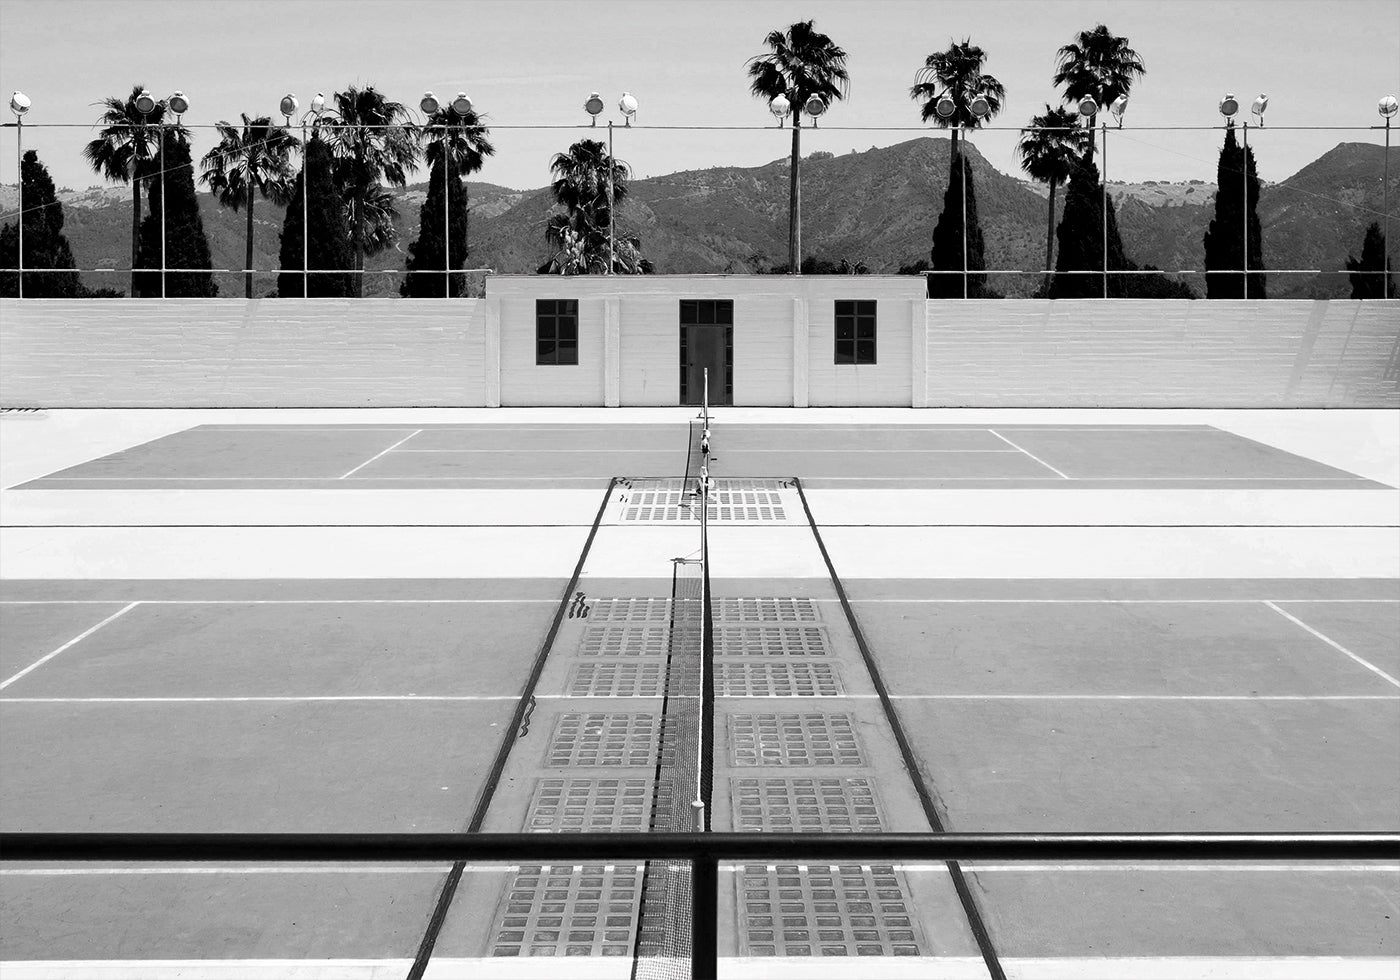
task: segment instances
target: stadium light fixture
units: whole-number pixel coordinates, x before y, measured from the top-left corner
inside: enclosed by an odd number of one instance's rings
[[[936,99],[934,107],[935,113],[940,119],[950,119],[956,112],[956,104],[951,95],[945,92]]]
[[[608,207],[608,265],[604,275],[614,274],[615,254],[614,183],[615,163],[613,153],[613,121],[608,120],[608,137],[607,197]],[[597,91],[591,93],[583,106],[592,118],[589,125],[596,126],[597,118],[604,110],[604,102]],[[637,110],[637,100],[629,92],[624,92],[618,103],[618,109],[624,114],[626,126],[630,127],[632,118]]]
[[[147,90],[143,90],[138,95],[134,103],[134,107],[138,113],[144,116],[148,115],[155,111],[156,106],[156,102],[153,96]]]
[[[1378,111],[1381,116],[1388,120],[1394,117],[1400,109],[1400,102],[1395,95],[1388,95],[1381,98],[1378,102]]]
[[[1233,94],[1228,93],[1218,102],[1218,111],[1227,121],[1232,119],[1239,111],[1239,102]]]
[[[18,119],[24,115],[30,110],[32,103],[30,99],[23,93],[17,90],[13,92],[10,102],[10,110]]]
[[[1254,101],[1251,106],[1251,113],[1257,118],[1259,127],[1263,127],[1263,117],[1269,101],[1268,94],[1261,94]]]
[[[782,128],[783,120],[787,117],[791,110],[791,104],[786,95],[780,93],[770,100],[768,107],[770,112],[777,120],[779,128]]]
[[[1123,115],[1125,114],[1129,100],[1127,94],[1122,94],[1110,105],[1109,110],[1116,120],[1118,128],[1122,128]]]
[[[990,114],[991,110],[990,104],[986,98],[981,95],[977,95],[972,100],[969,107],[973,115],[979,120],[985,118]]]
[[[451,104],[451,110],[460,117],[464,117],[471,113],[473,107],[473,103],[466,93],[459,91]]]
[[[312,100],[310,108],[310,112],[319,118],[326,110],[325,97],[323,93],[318,92]]]
[[[619,111],[621,111],[625,119],[625,126],[630,127],[632,119],[636,116],[638,105],[637,99],[628,92],[624,92],[618,104]]]
[[[584,105],[585,111],[592,117],[591,124],[596,126],[596,117],[600,115],[604,108],[604,104],[598,92],[591,93]]]
[[[284,124],[289,127],[291,116],[295,114],[299,107],[299,103],[295,95],[291,93],[286,93],[279,102],[279,112],[284,115]]]
[[[1090,96],[1087,95],[1080,99],[1077,105],[1077,110],[1080,116],[1089,119],[1098,113],[1099,107],[1096,101]]]
[[[814,120],[824,114],[828,108],[826,100],[819,95],[813,95],[808,98],[803,107],[803,111],[814,119]]]
[[[167,100],[167,105],[170,110],[176,114],[178,123],[181,117],[189,108],[189,103],[188,99],[182,91],[176,90]]]
[[[424,115],[430,117],[439,111],[440,107],[439,101],[431,91],[426,91],[420,100],[420,109]]]

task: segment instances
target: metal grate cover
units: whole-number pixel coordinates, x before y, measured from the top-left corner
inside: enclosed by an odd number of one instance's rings
[[[746,865],[736,879],[739,892],[741,955],[798,957],[815,956],[921,956],[923,945],[910,906],[907,886],[902,875],[889,866]]]
[[[659,730],[659,716],[655,713],[595,713],[565,713],[557,722],[546,753],[545,766],[553,768],[584,767],[630,767],[655,765]]]
[[[641,832],[646,830],[651,781],[639,778],[561,778],[549,777],[538,780],[530,805],[525,830],[534,833]]]
[[[730,780],[735,830],[740,832],[877,833],[883,831],[884,824],[873,779],[865,777],[830,778],[760,778],[741,777]]]
[[[652,625],[590,625],[585,632],[579,648],[580,655],[593,657],[602,656],[614,657],[663,656],[668,652],[669,626],[662,624]]]
[[[816,604],[811,598],[787,597],[727,597],[713,599],[713,610],[716,620],[722,622],[815,622],[819,619]]]
[[[658,661],[603,661],[579,664],[571,669],[567,690],[570,697],[660,697],[664,692],[664,662]]]
[[[586,865],[582,866],[521,866],[507,890],[492,934],[492,957],[546,956],[631,956],[634,940],[641,873],[636,865]]]
[[[716,656],[775,656],[826,657],[828,652],[823,628],[815,626],[790,626],[747,625],[743,626],[721,626],[716,631]]]
[[[618,621],[664,623],[669,621],[671,613],[671,600],[667,598],[603,598],[595,601],[592,607],[591,617],[593,621]]]
[[[782,713],[733,714],[728,717],[730,760],[733,767],[774,766],[798,767],[859,766],[864,764],[863,752],[850,715],[841,713],[794,712]]]
[[[715,695],[722,697],[834,697],[844,695],[844,690],[835,666],[829,663],[808,663],[799,661],[791,663],[751,663],[741,662],[715,663]]]
[[[699,503],[695,484],[676,479],[626,481],[620,498],[621,510],[620,519],[625,522],[686,522],[699,520]],[[786,481],[754,479],[720,479],[713,480],[707,519],[714,521],[787,521],[787,515],[782,491],[787,487]]]

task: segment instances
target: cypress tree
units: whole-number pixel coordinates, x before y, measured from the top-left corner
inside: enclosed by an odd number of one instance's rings
[[[1252,147],[1246,153],[1237,141],[1233,124],[1227,126],[1225,141],[1218,160],[1215,213],[1204,236],[1207,299],[1232,299],[1245,297],[1243,273],[1210,272],[1214,269],[1244,270],[1243,217],[1247,206],[1248,236],[1248,299],[1266,299],[1266,278],[1263,269],[1261,226],[1257,211],[1260,189]]]
[[[435,271],[444,269],[444,220],[446,216],[450,248],[450,260],[445,268],[460,269],[465,265],[468,253],[468,216],[466,188],[459,175],[453,153],[442,153],[439,149],[430,171],[427,195],[420,212],[419,237],[408,246],[407,274],[400,286],[400,295],[407,297],[460,297],[465,290],[465,274],[453,274],[448,289],[443,273]],[[447,187],[448,214],[444,216],[444,182]],[[444,157],[448,176],[444,181]]]
[[[963,276],[947,274],[951,272],[962,273],[964,269],[964,244],[963,239],[964,205],[962,181],[966,182],[966,267],[968,271],[966,294],[967,298],[981,298],[989,295],[986,284],[983,236],[979,223],[974,179],[966,157],[960,154],[950,173],[950,180],[945,192],[942,211],[934,229],[930,256],[932,269],[937,273],[929,275],[928,296],[935,298],[960,298],[964,296]]]
[[[1105,196],[1097,166],[1087,156],[1075,162],[1067,191],[1062,218],[1056,233],[1058,253],[1049,292],[1050,298],[1095,298],[1104,296],[1103,270],[1104,264],[1105,217],[1103,207]],[[1126,259],[1116,220],[1116,209],[1111,198],[1107,198],[1107,270],[1112,271],[1132,268]],[[1125,281],[1134,277],[1109,276],[1108,297],[1122,297],[1129,291]]]
[[[146,175],[150,209],[141,226],[138,264],[140,268],[158,270],[136,273],[134,277],[136,294],[143,297],[211,297],[219,295],[210,271],[165,272],[164,293],[161,288],[162,240],[162,215],[164,211],[164,260],[166,269],[209,270],[213,267],[210,247],[202,223],[195,186],[195,176],[188,142],[172,127],[163,132],[165,173],[163,181],[158,171]],[[161,162],[158,158],[153,164],[157,168]]]
[[[77,271],[50,271],[30,272],[29,269],[56,270],[76,270],[76,264],[68,241],[62,232],[64,217],[62,205],[57,202],[53,181],[34,150],[24,152],[21,164],[21,185],[24,210],[20,217],[24,231],[23,296],[38,298],[71,298],[86,295]],[[19,227],[18,223],[5,225],[0,231],[0,268],[19,268]],[[0,296],[19,296],[19,277],[17,273],[0,273]]]
[[[348,297],[355,293],[350,272],[311,272],[307,292],[303,293],[303,195],[308,184],[310,188],[305,208],[312,233],[305,249],[312,270],[349,270],[353,262],[353,252],[345,209],[335,188],[332,174],[333,158],[324,140],[315,136],[306,144],[302,170],[296,179],[281,232],[277,296],[282,297]]]
[[[1360,260],[1349,254],[1345,264],[1350,273],[1351,299],[1375,299],[1400,297],[1388,257],[1383,255],[1385,248],[1384,237],[1379,223],[1373,222],[1366,228]]]

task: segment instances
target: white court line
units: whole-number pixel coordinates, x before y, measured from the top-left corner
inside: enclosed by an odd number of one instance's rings
[[[51,652],[0,683],[0,690],[4,689],[45,663],[52,659],[106,625],[137,606],[139,602],[132,602]]]
[[[138,599],[135,603],[152,605],[173,604],[225,604],[248,605],[277,604],[500,604],[558,604],[558,599],[440,599]],[[116,599],[30,600],[18,600],[6,599],[0,601],[0,605],[32,605],[113,604],[122,600]]]
[[[987,431],[1030,458],[1042,466],[1054,472],[1065,480],[1074,479],[1005,437],[994,429],[988,429]]]
[[[303,866],[278,864],[263,866],[215,867],[200,865],[186,866],[114,867],[38,868],[0,869],[0,876],[61,877],[176,874],[180,875],[309,874],[374,874],[439,873],[449,869],[452,865],[414,865],[386,866],[353,864],[340,866],[314,865]],[[507,867],[484,868],[468,867],[466,871],[509,871]]]
[[[260,703],[264,702],[285,703],[320,702],[477,702],[520,701],[520,695],[340,695],[320,696],[163,696],[141,697],[64,697],[0,698],[0,704],[89,704],[202,703]]]
[[[360,464],[341,476],[339,479],[346,479],[361,469],[400,446],[422,432],[421,428],[410,433],[402,439]]]
[[[1230,598],[1222,599],[1200,598],[1165,598],[1161,599],[1129,598],[1114,599],[1098,598],[851,598],[851,604],[870,603],[911,604],[970,603],[1057,604],[1248,604],[1267,603],[1272,600],[1256,598]],[[1318,598],[1314,599],[1279,599],[1274,601],[1293,603],[1399,603],[1400,598]],[[838,598],[813,598],[814,602],[839,603]]]
[[[528,447],[507,449],[412,449],[398,450],[402,453],[509,453],[550,454],[649,453],[670,454],[675,452],[674,448],[639,449],[593,448],[576,450],[534,449]],[[945,453],[1014,454],[1018,450],[952,449],[804,449],[798,450],[804,455],[825,453],[846,454],[914,454]],[[770,456],[782,450],[768,449],[748,449],[729,447],[725,451],[728,456],[752,454]]]
[[[1124,871],[1132,872],[1181,871],[1197,873],[1218,871],[1239,872],[1307,873],[1400,873],[1400,864],[1380,863],[1328,864],[1324,862],[1298,864],[1214,862],[1210,863],[1157,862],[1115,863],[1057,864],[1050,862],[1039,862],[1020,864],[982,864],[975,862],[959,862],[964,870],[979,872],[1013,872],[1018,871],[1073,872]],[[945,865],[905,865],[902,870],[921,871],[938,871]]]
[[[368,695],[268,696],[142,696],[118,697],[0,697],[0,704],[95,704],[226,703],[382,702],[483,702],[520,701],[519,695]],[[1169,695],[1099,694],[891,694],[891,700],[926,701],[1310,701],[1400,701],[1400,695]],[[790,700],[808,698],[870,700],[877,699],[880,695],[863,693],[829,694],[721,694],[717,698],[733,700]],[[535,694],[536,700],[660,700],[664,694],[605,695],[599,694]]]
[[[1385,671],[1356,654],[1312,627],[1288,613],[1271,601],[1265,601],[1264,604],[1282,616],[1376,674],[1394,686],[1400,689],[1400,681]]]
[[[810,480],[858,482],[1003,481],[1040,481],[1057,486],[1065,480],[1084,483],[1099,481],[1130,482],[1210,482],[1227,483],[1250,482],[1318,482],[1351,483],[1375,482],[1362,477],[1179,477],[1104,476],[1056,479],[1028,476],[935,476],[913,477],[876,476],[844,477],[818,475],[806,477]],[[29,482],[175,481],[188,482],[208,481],[251,482],[315,481],[331,483],[348,477],[313,477],[291,476],[263,477],[226,476],[212,477],[150,476],[108,476],[94,477],[49,475]],[[465,480],[526,481],[556,482],[562,479],[606,479],[588,475],[573,477],[542,477],[520,476],[490,477],[472,475],[468,476],[372,476],[354,478],[365,480],[434,481]]]
[[[1070,694],[950,694],[890,695],[892,700],[1049,701],[1284,701],[1400,701],[1400,695],[1190,695],[1168,694],[1157,695],[1145,694]],[[844,695],[848,697],[874,697],[874,695]]]

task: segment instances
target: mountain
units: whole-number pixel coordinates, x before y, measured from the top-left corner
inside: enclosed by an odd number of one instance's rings
[[[803,161],[803,253],[831,261],[862,261],[874,272],[891,272],[926,257],[949,171],[949,140],[925,137],[890,146],[836,156],[817,152]],[[638,234],[658,273],[748,272],[787,262],[788,159],[783,158],[758,167],[716,167],[632,181],[619,213],[619,233]],[[1383,149],[1371,144],[1342,143],[1283,182],[1264,187],[1260,205],[1266,264],[1276,269],[1342,269],[1348,252],[1358,253],[1366,224],[1380,216]],[[1200,181],[1142,183],[1109,183],[1126,252],[1134,261],[1167,270],[1202,269],[1203,235],[1213,212],[1214,185]],[[508,273],[531,273],[549,257],[542,230],[552,203],[548,188],[522,190],[469,180],[471,265]],[[986,244],[987,266],[997,269],[1039,270],[1044,255],[1046,188],[998,172],[968,143]],[[81,266],[122,268],[129,255],[129,188],[119,186],[60,191],[69,236]],[[242,268],[245,219],[205,194],[199,198],[216,266]],[[370,270],[402,270],[408,242],[415,237],[427,184],[415,184],[397,192],[399,244],[366,262]],[[1346,276],[1277,275],[1268,280],[1272,297],[1348,295]],[[275,270],[283,209],[260,200],[256,207],[256,267]],[[1038,276],[993,275],[990,284],[1009,295],[1028,295],[1038,284]],[[366,295],[395,295],[398,277],[376,273],[367,277]],[[88,284],[125,288],[126,274],[85,274]],[[241,275],[219,276],[222,295],[241,295]],[[0,188],[0,209],[14,211],[14,185]],[[258,276],[259,295],[273,288],[275,272]],[[1391,179],[1392,194],[1400,195],[1400,168]],[[1188,277],[1199,290],[1200,276]]]

